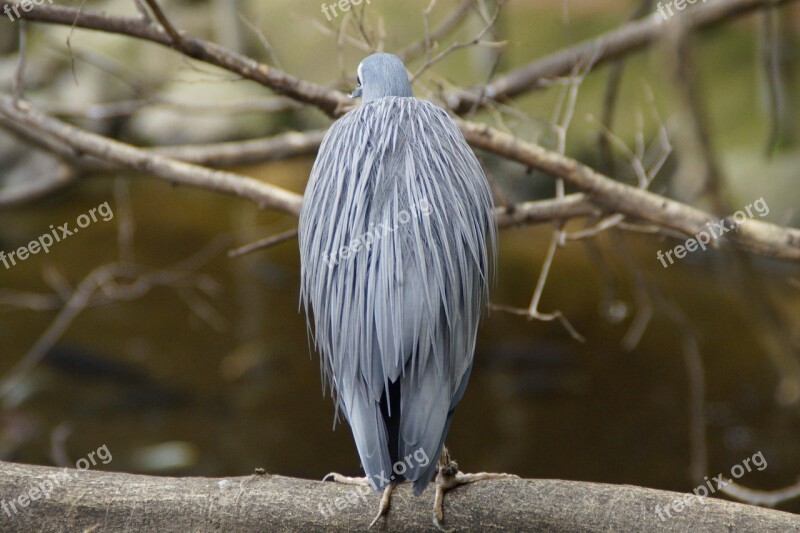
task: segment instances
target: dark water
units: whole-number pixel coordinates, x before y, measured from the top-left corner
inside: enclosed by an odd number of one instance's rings
[[[666,313],[658,308],[635,349],[620,346],[636,311],[632,270],[681,311],[697,337],[705,378],[704,406],[708,459],[701,475],[717,475],[761,451],[768,467],[745,474],[740,483],[753,488],[777,488],[793,483],[800,472],[800,430],[796,384],[791,378],[800,345],[798,289],[786,284],[791,272],[785,264],[756,263],[757,277],[733,275],[729,256],[709,251],[663,270],[654,257],[659,243],[650,237],[614,234],[594,240],[592,248],[577,242],[558,252],[541,305],[542,311],[561,309],[587,341],[575,342],[557,322],[546,323],[495,311],[483,322],[471,383],[457,412],[447,444],[465,471],[509,471],[523,476],[623,483],[686,491],[697,485],[691,474],[690,389],[682,342],[686,337]],[[105,444],[114,458],[104,469],[161,474],[221,476],[249,474],[257,466],[272,473],[318,479],[331,470],[357,475],[358,461],[347,426],[333,427],[331,400],[322,397],[317,357],[309,353],[305,321],[298,311],[298,257],[296,240],[263,252],[233,260],[218,252],[199,272],[191,287],[157,287],[135,300],[88,308],[79,314],[45,361],[37,365],[6,398],[0,421],[0,450],[6,460],[53,464],[55,447],[74,461]],[[147,269],[162,269],[186,259],[222,236],[229,247],[292,228],[293,219],[259,211],[245,202],[138,178],[130,182],[130,206],[135,224],[133,257]],[[56,271],[73,287],[94,268],[118,259],[117,228],[124,211],[111,179],[95,179],[37,205],[0,214],[0,249],[11,250],[106,201],[114,208],[114,220],[95,223],[54,247],[48,255],[39,254],[8,270],[0,266],[0,289],[52,294],[42,273]],[[501,231],[499,281],[492,300],[497,304],[527,307],[552,231],[540,226]],[[55,317],[55,311],[33,311],[3,304],[0,308],[0,375],[28,351]],[[309,161],[267,165],[256,172],[264,179],[301,192]],[[782,335],[770,335],[771,318],[751,298],[750,289],[768,292]],[[796,501],[781,508],[800,512]]]

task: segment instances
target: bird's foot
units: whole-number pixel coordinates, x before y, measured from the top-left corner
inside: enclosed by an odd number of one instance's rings
[[[438,465],[436,480],[436,490],[433,515],[433,524],[441,531],[451,533],[455,529],[449,529],[443,526],[443,504],[445,492],[461,485],[472,483],[483,480],[499,480],[518,479],[520,477],[512,474],[498,473],[486,473],[486,472],[470,474],[461,473],[456,462],[450,459],[448,450],[444,447]]]
[[[391,499],[391,495],[396,485],[393,483],[389,483],[385,488],[382,495],[380,502],[379,511],[368,527],[369,530],[377,523],[380,518],[388,513],[390,507]]]
[[[322,481],[333,481],[337,483],[367,487],[372,487],[367,477],[352,477],[344,476],[333,471],[324,477]],[[385,488],[381,497],[378,513],[367,528],[370,529],[377,523],[379,519],[387,514],[389,510],[391,502],[391,495],[396,485],[395,483],[389,483]]]
[[[337,483],[350,485],[365,486],[371,486],[369,482],[367,477],[352,477],[344,476],[335,472],[331,472],[324,477],[322,481],[333,481]]]

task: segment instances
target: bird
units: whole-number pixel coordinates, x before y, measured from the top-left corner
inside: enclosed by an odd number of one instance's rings
[[[388,511],[391,493],[398,483],[410,480],[414,494],[419,496],[436,475],[438,508],[434,508],[434,523],[442,525],[441,492],[460,484],[505,474],[462,474],[450,459],[444,444],[456,405],[462,400],[473,365],[477,333],[495,271],[497,236],[492,192],[480,163],[451,116],[435,104],[414,97],[406,68],[396,55],[375,52],[362,60],[357,70],[357,86],[351,95],[362,103],[336,120],[324,137],[308,180],[302,204],[298,229],[301,269],[300,299],[314,347],[320,353],[323,394],[329,386],[338,416],[343,414],[351,429],[366,478],[350,478],[334,473],[325,478],[345,483],[367,484],[383,493],[380,510],[370,526]]]

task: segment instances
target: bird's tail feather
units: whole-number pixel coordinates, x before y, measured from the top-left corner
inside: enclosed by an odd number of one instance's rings
[[[388,434],[380,410],[380,404],[371,399],[362,383],[354,385],[355,393],[341,400],[345,403],[344,410],[351,428],[365,474],[373,489],[382,490],[388,483],[391,473],[391,459],[389,455]]]
[[[421,493],[430,481],[449,425],[451,408],[450,388],[442,385],[442,378],[438,376],[435,361],[430,357],[424,371],[418,376],[406,376],[402,381],[401,404],[402,417],[400,424],[400,452],[398,460],[404,463],[404,477],[413,482],[415,495]]]

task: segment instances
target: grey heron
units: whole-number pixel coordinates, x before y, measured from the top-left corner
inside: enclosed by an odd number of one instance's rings
[[[362,96],[362,104],[339,118],[326,134],[308,181],[300,217],[301,299],[321,362],[323,380],[330,388],[338,412],[349,422],[366,479],[330,474],[337,482],[366,483],[383,492],[380,512],[373,523],[388,510],[391,492],[399,481],[412,481],[414,495],[419,495],[434,477],[454,411],[464,393],[472,366],[479,320],[486,303],[496,249],[496,231],[491,190],[479,162],[450,115],[434,104],[414,97],[405,66],[397,56],[378,52],[365,58],[358,67],[358,84],[351,97]],[[438,469],[435,522],[441,522],[441,495],[452,486],[502,474],[460,474],[454,462]]]

